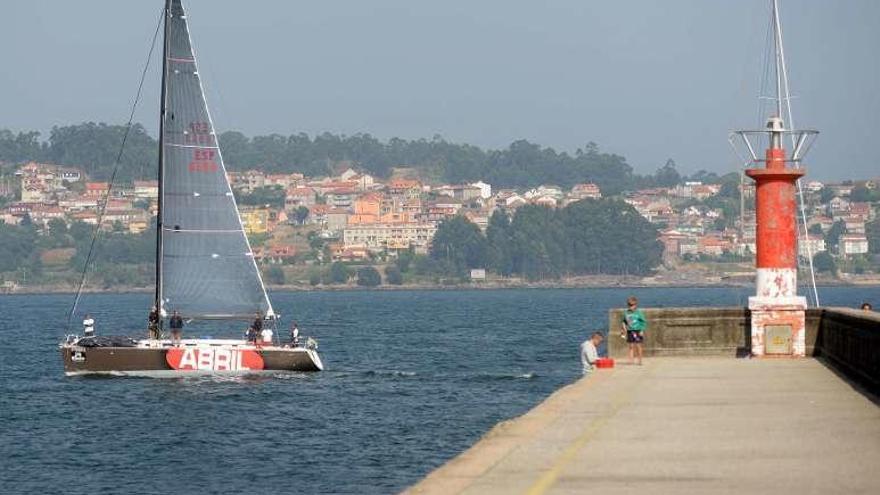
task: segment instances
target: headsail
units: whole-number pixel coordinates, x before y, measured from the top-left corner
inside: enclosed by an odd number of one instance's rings
[[[194,318],[246,318],[258,311],[271,318],[274,314],[241,222],[222,158],[214,128],[207,106],[191,43],[185,12],[179,0],[170,0],[165,57],[165,110],[162,135],[163,164],[161,176],[160,220],[162,227],[159,254],[160,271],[158,294],[163,314],[178,309],[183,316]]]

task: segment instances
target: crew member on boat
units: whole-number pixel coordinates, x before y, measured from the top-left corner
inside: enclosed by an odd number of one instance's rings
[[[262,345],[273,345],[273,331],[271,327],[265,327],[261,332]]]
[[[95,331],[94,328],[95,324],[95,320],[91,316],[90,314],[86,314],[83,321],[84,336],[91,337],[95,335]]]
[[[181,336],[183,328],[184,323],[182,318],[177,310],[174,310],[173,314],[169,321],[169,326],[171,330],[172,344],[176,346],[180,345]]]
[[[263,318],[261,312],[260,313],[259,311],[255,313],[255,318],[252,324],[253,329],[254,329],[257,334],[260,334],[263,328]]]
[[[298,325],[296,321],[294,321],[291,326],[290,333],[290,346],[295,347],[299,342],[299,330]]]
[[[148,316],[148,335],[150,339],[156,339],[160,338],[159,325],[160,320],[160,316],[157,308],[154,304]]]
[[[263,324],[263,320],[261,312],[255,312],[255,318],[250,327],[248,333],[248,340],[253,343],[258,344],[262,337]]]

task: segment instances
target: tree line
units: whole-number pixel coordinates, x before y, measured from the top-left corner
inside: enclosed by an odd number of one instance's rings
[[[558,210],[529,204],[519,208],[511,219],[503,210],[495,210],[484,235],[476,225],[460,215],[439,224],[429,255],[439,271],[466,277],[470,269],[484,268],[503,276],[521,276],[531,280],[552,279],[564,276],[594,274],[645,275],[661,263],[663,247],[657,239],[657,228],[645,219],[631,206],[620,200],[608,199],[597,200],[589,199],[576,202]]]
[[[308,176],[329,176],[340,163],[349,163],[381,178],[388,178],[396,166],[417,168],[423,176],[449,183],[459,183],[485,180],[497,188],[531,188],[546,183],[568,188],[577,183],[590,182],[598,184],[606,196],[643,187],[674,185],[682,179],[671,159],[653,175],[636,175],[623,156],[603,152],[591,141],[570,154],[521,139],[501,150],[487,150],[473,145],[452,143],[440,137],[409,140],[397,138],[382,141],[368,134],[342,135],[323,133],[312,137],[303,133],[287,135],[273,134],[249,137],[235,130],[221,133],[218,138],[225,162],[230,170],[260,169],[272,173],[300,172]],[[47,139],[42,141],[40,132],[0,130],[0,161],[15,164],[30,160],[82,167],[94,180],[106,180],[111,176],[125,132],[125,126],[88,122],[83,124],[53,127]],[[123,181],[156,177],[157,143],[141,124],[134,124],[130,130],[120,162],[118,178]],[[700,171],[699,176],[715,176]]]

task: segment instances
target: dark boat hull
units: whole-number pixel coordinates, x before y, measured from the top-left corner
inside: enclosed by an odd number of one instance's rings
[[[303,347],[259,347],[244,345],[239,346],[197,345],[150,347],[81,347],[74,343],[61,345],[60,350],[66,376],[97,374],[131,376],[174,377],[200,375],[236,375],[282,371],[321,371],[324,367],[316,350]]]

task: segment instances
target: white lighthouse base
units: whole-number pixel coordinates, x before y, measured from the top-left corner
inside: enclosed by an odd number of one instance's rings
[[[805,297],[799,296],[775,297],[766,297],[758,296],[749,298],[749,307],[751,314],[751,355],[756,356],[783,356],[804,357],[806,353],[805,328],[805,312],[807,305]]]

